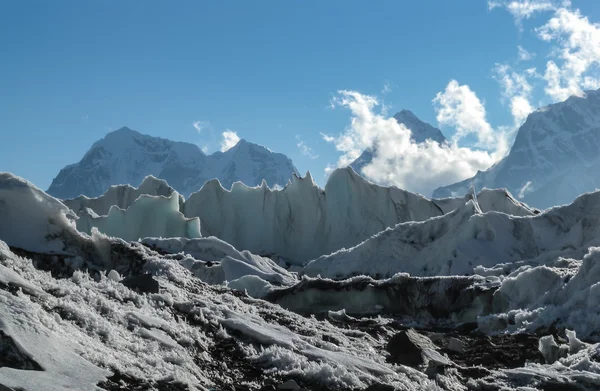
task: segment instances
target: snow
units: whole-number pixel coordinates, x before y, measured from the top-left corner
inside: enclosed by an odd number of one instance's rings
[[[104,194],[96,198],[89,198],[83,195],[73,199],[67,200],[63,200],[63,203],[73,211],[79,215],[85,212],[87,208],[92,209],[99,216],[107,215],[111,207],[114,206],[124,210],[129,208],[141,195],[162,196],[167,197],[171,196],[174,191],[164,180],[156,178],[150,175],[144,178],[142,182],[138,188],[128,185],[116,185],[110,186]],[[180,197],[180,204],[184,203],[183,197]]]
[[[128,241],[132,241],[147,237],[158,236],[193,238],[201,236],[200,227],[200,220],[196,218],[187,219],[179,211],[179,194],[174,191],[169,197],[159,196],[142,195],[133,202],[126,211],[116,206],[112,206],[107,216],[98,216],[86,210],[80,215],[77,221],[77,229],[90,235],[94,227],[101,232],[107,235],[121,238]]]
[[[64,253],[64,244],[60,237],[65,231],[75,235],[79,235],[66,216],[73,217],[69,209],[58,200],[39,189],[29,182],[12,174],[0,172],[0,238],[9,245],[35,252],[56,253]]]
[[[147,238],[142,241],[146,245],[164,252],[175,254],[182,253],[188,256],[182,259],[180,263],[189,270],[193,272],[196,277],[209,284],[220,284],[237,280],[246,276],[257,276],[262,282],[258,283],[263,286],[257,291],[256,280],[246,280],[247,283],[251,283],[253,287],[246,286],[244,282],[240,281],[231,286],[236,286],[242,291],[248,288],[252,292],[263,292],[263,288],[268,288],[268,282],[279,285],[293,285],[296,281],[295,276],[276,264],[271,259],[253,254],[248,251],[239,251],[229,244],[215,237],[193,239],[177,238],[164,239],[160,238]]]
[[[573,204],[554,208],[533,216],[513,216],[498,212],[482,213],[475,200],[471,200],[461,207],[443,216],[420,222],[403,223],[377,234],[354,247],[320,257],[308,263],[304,270],[307,275],[340,279],[362,274],[373,276],[389,277],[398,272],[406,272],[416,276],[472,274],[483,269],[503,265],[514,270],[526,264],[542,265],[555,260],[559,257],[582,257],[590,246],[600,245],[600,192],[581,195]]]
[[[464,197],[445,198],[433,200],[446,214],[463,205],[470,199],[475,198],[482,212],[496,211],[508,214],[514,216],[531,216],[539,213],[539,210],[532,208],[525,204],[516,200],[508,190],[504,189],[490,189],[484,188],[475,195],[472,188]]]
[[[23,370],[7,367],[0,368],[0,381],[3,386],[30,391],[37,391],[42,389],[50,391],[63,391],[76,389],[83,390],[94,389],[96,383],[102,380],[107,376],[108,372],[90,363],[78,354],[78,346],[71,341],[68,334],[61,330],[54,330],[46,325],[45,321],[52,322],[46,314],[40,314],[27,298],[14,296],[4,291],[0,291],[0,330],[14,341],[21,352],[39,364],[43,371]]]
[[[297,172],[290,159],[283,154],[275,153],[262,146],[240,140],[237,145],[225,152],[217,152],[211,155],[205,155],[197,145],[148,136],[125,127],[109,133],[102,139],[96,142],[78,163],[67,166],[60,171],[49,187],[48,193],[64,199],[78,197],[83,207],[90,203],[80,196],[97,197],[101,195],[112,185],[127,185],[138,186],[149,175],[166,180],[177,192],[186,196],[198,190],[208,180],[216,178],[228,188],[236,181],[242,181],[251,186],[259,185],[263,179],[271,186],[284,185],[291,176]],[[102,201],[93,203],[98,207],[102,207]],[[95,212],[102,215],[105,211]],[[156,195],[170,195],[162,193]],[[125,204],[118,206],[125,208]]]
[[[479,172],[473,177],[461,182],[437,189],[433,194],[434,198],[446,197],[463,194],[472,185],[479,189],[484,187],[493,188],[506,188],[513,194],[518,194],[523,188],[522,201],[539,208],[543,208],[570,203],[579,195],[600,188],[600,181],[597,174],[600,163],[598,152],[600,145],[600,90],[588,91],[581,97],[573,96],[566,100],[537,110],[529,115],[524,124],[519,128],[514,144],[507,157],[486,171]]]
[[[127,203],[134,197],[109,195],[82,208],[79,220],[65,205],[24,180],[7,173],[0,173],[0,349],[43,369],[35,370],[17,361],[0,367],[0,387],[29,390],[99,389],[101,382],[134,380],[139,388],[166,389],[177,383],[194,390],[222,389],[231,385],[243,389],[260,389],[268,378],[280,384],[292,379],[305,389],[360,390],[379,382],[402,390],[543,389],[580,385],[583,390],[600,387],[600,332],[600,192],[583,194],[571,204],[539,212],[515,200],[507,190],[483,190],[458,199],[430,200],[398,189],[375,186],[348,169],[335,172],[324,190],[318,188],[310,176],[294,179],[284,190],[272,190],[265,184],[254,189],[237,183],[229,192],[213,181],[181,206],[179,194],[138,196],[125,211],[113,205],[104,217],[89,209],[115,201]],[[544,362],[489,369],[480,376],[452,361],[452,352],[462,349],[459,325],[477,325],[468,338],[525,333],[537,334]],[[413,368],[392,362],[384,346],[404,326],[453,331],[452,349],[430,352],[432,363]],[[153,279],[160,291],[147,293],[130,289],[122,282],[143,275]],[[295,266],[303,275],[301,279],[266,256],[290,258],[298,264],[313,253],[319,256],[304,267]],[[219,237],[200,237],[200,229],[219,230]],[[200,214],[188,220],[180,211]],[[318,254],[330,247],[337,251],[327,255]]]
[[[218,181],[207,182],[200,191],[191,195],[184,205],[184,214],[188,217],[201,217],[203,236],[215,236],[240,249],[245,249],[257,254],[275,254],[294,264],[301,264],[322,254],[351,246],[388,227],[404,221],[423,220],[443,214],[440,208],[433,202],[421,196],[392,187],[382,187],[369,183],[349,168],[336,170],[332,173],[323,191],[316,185],[309,173],[303,178],[295,176],[283,190],[271,190],[265,185],[252,188],[236,182],[230,192],[223,188]]]

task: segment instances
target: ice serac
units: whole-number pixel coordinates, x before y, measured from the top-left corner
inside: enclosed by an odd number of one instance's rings
[[[225,152],[217,152],[211,155],[206,155],[194,144],[178,142],[142,134],[128,128],[125,127],[107,134],[104,138],[95,143],[79,162],[63,168],[52,182],[47,192],[59,198],[68,199],[80,196],[97,197],[112,185],[139,185],[145,177],[149,175],[166,180],[175,190],[186,196],[199,189],[207,180],[218,178],[228,189],[234,181],[241,181],[251,186],[259,185],[264,178],[270,186],[284,185],[292,174],[297,172],[290,159],[283,154],[275,153],[264,147],[241,140],[236,146]]]
[[[540,213],[540,211],[531,207],[526,204],[515,199],[510,192],[505,189],[489,189],[485,188],[477,193],[473,193],[474,187],[464,196],[451,198],[433,199],[434,202],[446,213],[458,208],[465,204],[468,200],[472,199],[476,200],[482,212],[496,211],[515,216],[531,216]]]
[[[183,238],[145,238],[142,242],[146,245],[165,253],[178,254],[186,254],[179,262],[197,277],[208,284],[221,284],[225,282],[231,282],[249,276],[255,276],[261,280],[260,284],[271,283],[278,285],[293,285],[297,279],[289,272],[274,263],[271,259],[253,254],[246,250],[239,251],[229,244],[215,237],[189,239]],[[239,289],[243,284],[239,282],[234,284],[234,289],[243,290]]]
[[[422,143],[429,139],[439,143],[443,143],[447,140],[440,130],[422,121],[409,110],[401,110],[392,117],[400,124],[404,125],[411,130],[411,139],[417,143]],[[370,164],[376,152],[376,146],[375,148],[366,150],[353,162],[349,165],[358,173],[361,174],[364,167]]]
[[[281,256],[289,262],[299,264],[323,254],[356,244],[380,231],[404,221],[418,221],[441,215],[442,211],[435,203],[421,196],[393,187],[382,187],[370,183],[349,168],[335,170],[331,175],[324,190],[316,185],[309,173],[303,178],[295,176],[283,190],[272,190],[264,182],[262,186],[250,188],[238,182],[233,185],[231,191],[225,190],[217,180],[208,182],[200,191],[191,195],[184,205],[184,214],[188,217],[201,217],[203,236],[215,236],[241,249],[245,249],[257,254]]]
[[[61,237],[65,234],[78,236],[78,234],[69,218],[74,218],[71,211],[58,200],[42,191],[29,182],[10,173],[0,173],[0,239],[7,243],[8,245],[35,252],[54,253],[60,253],[64,251],[64,243]]]
[[[63,200],[63,203],[78,215],[84,213],[87,208],[92,210],[99,215],[107,215],[111,207],[115,206],[121,209],[126,209],[138,198],[142,195],[161,196],[170,197],[175,190],[164,180],[149,176],[145,177],[138,188],[128,185],[113,185],[102,195],[93,199],[83,195],[73,199]],[[179,200],[180,205],[184,202],[182,195]]]
[[[179,210],[179,194],[175,191],[168,197],[160,196],[142,195],[131,204],[128,209],[124,210],[116,206],[112,206],[106,216],[99,216],[88,208],[82,213],[77,221],[77,229],[81,232],[91,234],[94,227],[104,234],[120,238],[129,241],[134,241],[141,238],[157,236],[162,237],[173,237],[192,238],[201,237],[199,218],[185,218]]]
[[[514,143],[508,156],[486,171],[478,172],[474,177],[455,184],[437,189],[433,194],[434,198],[448,197],[464,194],[472,184],[477,188],[505,188],[528,204],[540,208],[570,203],[580,194],[600,188],[600,109],[600,90],[586,92],[584,96],[572,96],[565,101],[542,108],[530,114],[519,130]]]
[[[569,205],[552,208],[534,216],[513,216],[499,212],[483,213],[474,199],[463,206],[443,216],[420,222],[403,223],[379,233],[352,248],[321,257],[309,263],[303,271],[308,275],[340,279],[362,274],[377,277],[389,277],[399,272],[406,272],[416,276],[481,274],[505,273],[525,265],[544,265],[555,261],[560,257],[577,259],[582,257],[590,246],[598,246],[600,242],[600,191],[582,195]],[[496,272],[489,271],[496,267]]]

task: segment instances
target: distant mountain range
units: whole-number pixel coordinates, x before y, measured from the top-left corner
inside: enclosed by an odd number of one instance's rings
[[[421,143],[429,139],[436,141],[441,144],[447,140],[440,130],[427,123],[423,122],[410,111],[408,110],[402,110],[392,117],[400,124],[404,125],[411,130],[411,139],[418,143]],[[350,164],[354,171],[362,175],[362,169],[369,164],[370,164],[376,151],[372,149],[368,149],[363,152],[355,161]]]
[[[107,134],[104,138],[95,143],[79,162],[63,168],[52,182],[48,190],[49,194],[62,199],[74,198],[80,195],[95,197],[104,193],[111,185],[126,184],[138,186],[148,174],[166,180],[175,190],[186,196],[200,189],[207,180],[217,178],[225,188],[230,188],[234,182],[240,181],[249,186],[258,186],[264,179],[270,187],[285,186],[293,174],[298,173],[291,160],[285,155],[273,152],[262,146],[242,140],[226,152],[216,152],[210,155],[204,154],[197,145],[144,135],[126,127]]]
[[[518,131],[514,144],[505,158],[487,170],[478,172],[474,177],[452,185],[436,189],[432,195],[437,198],[464,194],[472,184],[476,189],[485,188],[506,188],[516,197],[528,204],[540,208],[569,203],[580,194],[600,188],[600,90],[589,91],[582,97],[573,96],[563,102],[541,108],[530,114],[525,122]]]

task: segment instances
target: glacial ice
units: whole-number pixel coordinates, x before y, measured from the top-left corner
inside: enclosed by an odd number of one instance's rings
[[[94,227],[104,234],[121,238],[128,241],[133,241],[148,237],[177,237],[192,238],[201,237],[199,218],[185,218],[179,210],[179,194],[174,191],[169,197],[159,196],[142,195],[131,204],[128,209],[124,210],[116,206],[112,206],[106,216],[99,216],[87,209],[80,215],[77,221],[77,230],[90,234]]]
[[[100,216],[107,215],[111,207],[114,206],[124,210],[129,208],[141,195],[159,196],[170,197],[175,190],[168,185],[166,181],[150,175],[144,178],[142,182],[138,188],[128,185],[113,185],[101,196],[94,198],[90,198],[83,195],[73,199],[63,200],[63,203],[78,215],[84,213],[88,208],[94,211],[94,213]],[[182,205],[184,201],[183,196],[179,196],[179,204]]]
[[[600,192],[583,194],[570,205],[552,208],[533,216],[513,216],[498,212],[482,213],[477,203],[473,200],[446,215],[419,222],[403,223],[379,233],[350,249],[344,249],[311,261],[303,270],[307,275],[341,279],[360,274],[385,277],[400,272],[406,272],[416,276],[473,274],[475,269],[488,268],[503,264],[508,268],[516,268],[524,264],[541,265],[561,257],[581,258],[589,247],[600,245]]]
[[[304,178],[294,177],[283,190],[271,190],[266,185],[250,188],[239,182],[234,184],[231,191],[226,190],[215,180],[207,182],[199,192],[192,194],[184,204],[184,214],[188,217],[200,217],[203,236],[215,236],[241,249],[245,249],[257,254],[275,254],[296,265],[342,248],[352,246],[382,230],[401,222],[425,220],[442,214],[441,209],[433,202],[421,196],[393,187],[382,187],[370,183],[349,168],[335,170],[331,175],[324,190],[316,185],[308,172]]]
[[[67,217],[74,218],[72,212],[58,200],[42,191],[29,182],[12,174],[0,172],[0,238],[9,245],[36,252],[51,253],[61,253],[65,251],[63,241],[58,237],[65,232],[78,235],[72,223]]]
[[[302,280],[267,257],[240,250],[220,238],[200,236],[199,219],[186,219],[180,212],[179,196],[140,196],[124,211],[114,206],[103,218],[86,208],[76,225],[87,223],[90,235],[76,231],[75,215],[62,203],[12,174],[0,174],[0,341],[15,341],[1,346],[43,368],[38,371],[17,363],[0,368],[0,386],[28,390],[96,389],[103,382],[132,380],[151,389],[164,389],[180,383],[199,391],[234,384],[248,389],[259,388],[265,379],[293,379],[305,388],[362,389],[380,382],[402,390],[539,389],[577,385],[585,391],[599,388],[600,366],[597,361],[600,324],[600,192],[584,194],[572,204],[539,212],[514,201],[507,192],[486,190],[442,203],[388,189],[354,184],[365,194],[345,193],[346,198],[318,189],[309,178],[295,180],[286,192],[235,185],[227,205],[240,205],[238,212],[227,212],[221,227],[236,231],[230,224],[252,216],[269,216],[273,224],[281,222],[272,212],[301,204],[302,200],[321,206],[310,213],[282,215],[299,221],[276,226],[292,228],[283,238],[310,233],[297,243],[306,254],[315,221],[354,219],[376,229],[372,217],[397,201],[397,215],[407,219],[350,248],[317,258],[305,267]],[[455,328],[466,323],[487,335],[530,333],[565,336],[566,340],[542,338],[540,344],[547,360],[491,370],[464,368],[440,354],[444,370],[412,368],[390,362],[383,347],[399,327],[399,320],[411,326]],[[150,276],[159,288],[159,293],[136,292],[124,285],[122,277]],[[250,224],[239,229],[235,235],[253,235],[256,240],[275,232],[270,228],[255,235]],[[364,207],[361,212],[351,208],[374,197],[385,207]],[[332,225],[327,225],[330,236],[321,245],[336,243]],[[213,208],[208,195],[205,203],[193,203],[200,210]],[[237,217],[247,196],[252,209]],[[362,237],[355,229],[342,226],[339,231]],[[288,242],[286,251],[291,252],[297,244]],[[352,184],[351,172],[342,182]]]

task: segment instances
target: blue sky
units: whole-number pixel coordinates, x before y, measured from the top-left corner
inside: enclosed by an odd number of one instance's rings
[[[423,120],[438,127],[438,113],[432,101],[452,80],[474,92],[485,108],[485,119],[494,130],[514,124],[509,95],[499,79],[497,67],[500,63],[519,71],[535,68],[543,75],[549,56],[555,55],[562,37],[542,40],[537,29],[555,15],[556,9],[519,16],[502,1],[491,11],[488,1],[255,1],[32,1],[1,1],[0,6],[0,133],[0,171],[11,171],[45,189],[61,168],[80,159],[93,142],[123,125],[147,134],[195,143],[211,152],[220,149],[221,134],[228,129],[249,140],[290,156],[300,171],[310,170],[321,185],[325,182],[325,167],[335,165],[346,152],[336,150],[336,142],[326,142],[320,134],[336,135],[345,132],[354,114],[342,104],[332,109],[330,104],[339,100],[338,90],[349,90],[377,97],[390,114],[407,107]],[[529,80],[533,90],[526,95],[533,108],[559,99],[543,90],[547,82],[539,75]],[[594,23],[600,22],[600,3],[596,0],[574,0],[567,8]],[[454,134],[457,121],[443,121],[441,129],[449,137]],[[519,60],[519,46],[536,55],[531,59]],[[530,3],[557,3],[550,0],[523,0]],[[192,125],[199,120],[203,125],[200,132]],[[559,68],[566,60],[556,59]],[[461,142],[474,143],[468,136]]]

